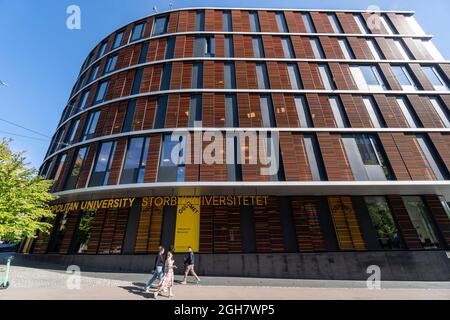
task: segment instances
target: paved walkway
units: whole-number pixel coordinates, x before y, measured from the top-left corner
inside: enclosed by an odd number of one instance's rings
[[[175,299],[222,299],[226,300],[235,299],[260,299],[265,300],[276,299],[341,299],[345,300],[370,299],[413,299],[450,300],[450,282],[382,282],[382,290],[367,290],[365,281],[342,281],[271,279],[239,278],[204,277],[200,284],[190,283],[186,285],[179,284],[180,277],[176,275],[176,283],[174,289]],[[145,274],[83,272],[80,279],[80,289],[68,289],[78,284],[71,275],[59,270],[13,266],[11,272],[11,287],[6,290],[0,290],[0,299],[51,299],[61,300],[76,299],[153,300],[153,293],[144,293],[142,286],[149,276]],[[157,299],[166,300],[164,296]]]

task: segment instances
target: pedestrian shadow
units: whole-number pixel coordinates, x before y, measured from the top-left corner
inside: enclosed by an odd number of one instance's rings
[[[153,298],[153,292],[151,292],[147,293],[143,288],[143,285],[145,284],[139,283],[133,283],[132,282],[133,286],[120,286],[118,287],[128,291],[130,293],[141,296],[148,299]]]

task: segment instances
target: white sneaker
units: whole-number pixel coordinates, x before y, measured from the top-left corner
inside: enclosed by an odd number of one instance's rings
[[[179,283],[182,284],[184,285],[188,283],[186,281],[182,281],[182,282]]]

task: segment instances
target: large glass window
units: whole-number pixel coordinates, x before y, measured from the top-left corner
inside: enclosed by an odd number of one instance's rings
[[[205,15],[204,11],[198,11],[196,12],[195,21],[195,31],[205,31]]]
[[[290,37],[282,37],[281,40],[284,56],[286,58],[290,59],[294,59],[295,57],[295,55]]]
[[[89,83],[95,80],[97,77],[99,69],[99,65],[98,64],[93,67],[92,67],[87,83]]]
[[[316,33],[316,29],[313,22],[310,14],[306,12],[302,13],[301,12],[302,19],[305,26],[306,32],[309,33]]]
[[[327,64],[322,64],[318,66],[322,82],[326,90],[335,90],[336,88],[336,86],[331,74],[331,72]]]
[[[425,74],[435,89],[435,90],[440,91],[448,91],[448,87],[446,82],[444,79],[444,77],[436,67],[432,66],[422,66],[422,69]]]
[[[159,96],[157,102],[156,114],[155,118],[154,129],[160,129],[165,127],[165,122],[167,109],[167,105],[168,97],[166,96]]]
[[[406,208],[410,219],[416,231],[420,241],[424,249],[436,249],[440,247],[438,239],[438,234],[433,222],[429,214],[428,209],[420,196],[403,196],[402,199],[404,204]]]
[[[101,82],[98,88],[95,100],[94,99],[94,104],[96,104],[100,103],[104,101],[107,90],[108,89],[109,81],[105,81]]]
[[[354,14],[354,18],[362,34],[370,34],[371,32],[367,26],[366,22],[363,17],[362,14],[358,13],[356,14]]]
[[[121,31],[119,31],[115,36],[113,44],[112,49],[113,50],[117,48],[121,45],[124,35],[125,31],[123,30]]]
[[[90,178],[89,187],[99,186],[103,186],[107,184],[109,177],[112,164],[112,159],[115,151],[116,145],[116,141],[111,141],[102,143],[99,149],[100,150],[97,155],[93,171]]]
[[[215,55],[215,41],[213,36],[200,36],[195,38],[194,49],[194,57],[214,57]]]
[[[270,89],[269,79],[268,77],[267,66],[263,63],[258,63],[260,64],[256,64],[256,71],[257,75],[258,87],[260,89]]]
[[[392,23],[389,18],[386,14],[381,14],[379,18],[380,18],[381,21],[388,33],[389,34],[398,34],[398,32]]]
[[[310,42],[314,55],[315,58],[318,59],[325,59],[325,55],[319,39],[320,38],[315,37],[311,37],[313,38],[310,38]]]
[[[330,96],[329,99],[330,106],[335,119],[336,127],[341,128],[348,128],[350,125],[345,111],[342,104],[341,99],[337,96]]]
[[[122,132],[127,132],[131,131],[133,123],[134,116],[136,105],[136,100],[132,100],[130,101],[129,101],[124,119],[122,127]]]
[[[395,75],[397,80],[401,86],[403,90],[407,91],[409,90],[413,90],[413,91],[417,90],[417,86],[414,81],[406,66],[392,66],[392,69]]]
[[[299,70],[297,64],[288,64],[287,67],[290,81],[291,87],[294,90],[299,90],[303,89],[303,86]]]
[[[441,98],[435,97],[429,97],[430,101],[437,114],[441,120],[443,126],[447,128],[450,128],[450,117],[448,108],[444,106],[444,105],[440,99]]]
[[[87,118],[84,128],[83,133],[80,140],[83,141],[91,139],[94,137],[95,132],[100,114],[100,110],[95,112],[90,112]]]
[[[283,12],[276,12],[275,15],[277,25],[279,33],[280,32],[286,33],[290,31],[288,31],[288,27],[286,22],[285,17]]]
[[[87,155],[88,149],[88,148],[89,147],[79,148],[73,160],[73,162],[69,171],[69,173],[65,183],[64,190],[68,190],[76,188],[79,178],[81,172],[84,166]]]
[[[369,215],[372,224],[376,232],[379,243],[382,250],[391,250],[402,249],[404,248],[402,240],[394,219],[391,212],[389,205],[385,197],[381,196],[371,196],[369,197],[364,197],[364,199]]]
[[[163,17],[159,17],[155,18],[155,22],[154,24],[153,31],[152,35],[155,36],[161,35],[167,33],[168,20],[168,16],[161,16]]]
[[[89,242],[92,228],[95,216],[95,212],[88,211],[86,212],[82,212],[77,232],[75,234],[75,238],[73,248],[73,253],[83,254],[87,252]]]
[[[262,119],[262,127],[270,128],[271,127],[276,127],[276,123],[274,111],[271,96],[269,95],[264,95],[260,96],[260,107]]]
[[[73,121],[72,122],[71,124],[65,140],[64,143],[65,147],[66,146],[72,145],[74,141],[76,134],[80,121],[80,119],[78,119]]]
[[[304,135],[304,139],[306,154],[308,159],[309,167],[311,171],[313,181],[326,181],[327,177],[325,168],[322,156],[317,139],[315,134],[311,134],[305,133]]]
[[[364,65],[362,66],[350,66],[350,70],[352,74],[354,80],[357,86],[360,90],[375,91],[383,91],[387,89],[383,79],[379,71],[377,66]]]
[[[63,169],[64,165],[67,155],[66,153],[63,154],[58,156],[58,157],[52,169],[52,171],[48,179],[58,181]]]
[[[131,138],[128,143],[126,155],[120,180],[120,184],[143,183],[147,158],[148,150],[150,139],[149,137],[138,137],[136,138]]]
[[[396,100],[404,116],[407,123],[410,128],[414,128],[423,127],[415,111],[405,97],[397,97]]]
[[[222,12],[222,31],[229,32],[233,31],[232,30],[232,16],[231,11],[227,10]]]
[[[236,89],[236,81],[235,70],[235,66],[233,62],[228,62],[224,64],[224,88],[227,89]]]
[[[107,41],[103,41],[97,53],[96,58],[97,59],[101,57],[105,54],[108,42]]]
[[[394,42],[403,59],[405,60],[409,60],[414,59],[413,55],[411,53],[404,43],[402,39],[394,39]]]
[[[341,25],[335,13],[330,13],[329,15],[328,13],[328,18],[332,27],[334,33],[343,33],[343,30]]]
[[[166,40],[167,42],[165,55],[165,59],[173,59],[174,55],[175,44],[176,38],[174,37],[170,37]]]
[[[230,35],[226,35],[224,38],[224,56],[227,57],[234,57],[234,52],[233,37]]]
[[[192,88],[203,88],[203,63],[201,62],[197,62],[199,63],[194,63],[192,67]]]
[[[252,42],[254,57],[257,58],[264,58],[265,56],[264,51],[263,42],[261,37],[257,36],[252,38]]]
[[[363,101],[369,116],[373,128],[385,128],[386,124],[381,112],[377,104],[373,98],[368,96],[367,97],[363,97]]]
[[[434,146],[427,136],[426,134],[417,134],[416,136],[417,142],[421,149],[424,156],[433,172],[435,176],[436,180],[448,180],[449,173],[445,165],[436,150]]]
[[[116,55],[108,57],[108,60],[107,60],[104,72],[104,74],[107,74],[113,72],[115,69],[118,57],[118,55]]]
[[[88,90],[86,91],[84,91],[80,100],[79,109],[80,111],[85,109],[87,104],[88,99],[90,91]]]
[[[303,96],[298,96],[296,97],[295,98],[295,103],[300,127],[305,128],[309,128],[314,127],[312,119],[307,101],[305,97]]]
[[[235,127],[235,128],[239,127],[239,117],[237,103],[237,99],[236,95],[232,94],[233,95],[229,94],[225,96],[225,126],[228,127]]]
[[[131,37],[130,42],[133,42],[143,38],[146,25],[146,24],[145,20],[144,22],[140,22],[135,24],[133,28]]]
[[[140,91],[141,83],[144,71],[144,69],[142,68],[138,68],[135,73],[131,93],[131,95],[135,95],[139,93]]]
[[[339,38],[338,41],[341,49],[346,60],[347,59],[355,59],[355,56],[351,47],[347,39],[348,38]]]
[[[171,79],[172,65],[169,63],[165,64],[164,65],[162,71],[160,89],[161,91],[170,89],[170,83]]]
[[[259,22],[258,13],[255,11],[251,11],[249,12],[250,28],[251,32],[259,32],[261,31]]]
[[[161,150],[161,154],[159,167],[158,174],[158,182],[183,182],[185,177],[185,156],[184,152],[186,144],[186,137],[180,136],[173,141],[172,138],[176,138],[170,134],[165,134],[163,138],[163,145]]]
[[[378,45],[374,39],[367,39],[366,42],[375,60],[384,60],[384,56],[381,50]]]
[[[147,42],[143,42],[141,46],[141,49],[139,57],[138,64],[142,64],[146,62],[147,61],[147,57],[149,45],[149,41],[145,41]]]
[[[199,125],[198,123],[202,121],[202,95],[197,94],[191,96],[189,109],[188,126],[191,127],[195,127]]]

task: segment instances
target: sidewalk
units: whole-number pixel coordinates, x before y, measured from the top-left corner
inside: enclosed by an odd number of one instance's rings
[[[365,281],[336,281],[285,279],[226,278],[220,277],[203,277],[200,284],[189,283],[185,285],[179,284],[180,277],[176,275],[176,283],[174,289],[175,299],[204,299],[211,300],[218,299],[231,300],[260,299],[264,300],[293,299],[318,300],[338,299],[347,300],[370,299],[407,299],[450,300],[450,282],[382,282],[382,290],[367,290]],[[0,299],[24,299],[65,300],[77,299],[128,300],[153,300],[153,294],[144,292],[142,287],[150,275],[144,274],[108,273],[85,272],[81,274],[80,289],[68,289],[67,283],[72,286],[77,283],[72,276],[64,271],[13,266],[11,273],[11,285],[9,289],[0,291]],[[158,297],[158,300],[166,300],[166,297]]]

